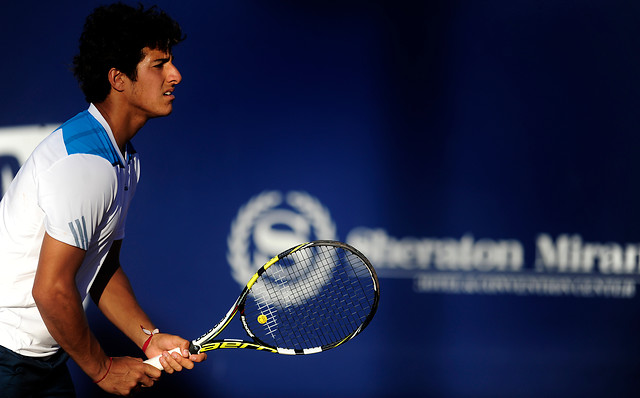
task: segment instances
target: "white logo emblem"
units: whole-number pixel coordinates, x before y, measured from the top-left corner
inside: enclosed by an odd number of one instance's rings
[[[283,203],[283,195],[277,191],[266,191],[250,199],[248,203],[241,207],[236,218],[232,223],[228,241],[228,250],[227,259],[232,269],[233,278],[243,287],[252,276],[266,261],[285,250],[298,244],[313,240],[322,239],[332,240],[336,239],[336,227],[327,208],[322,205],[316,198],[304,192],[294,191],[287,193],[285,203]]]
[[[14,177],[17,173],[19,168],[27,159],[35,147],[49,134],[54,131],[57,125],[32,125],[30,126],[8,127],[0,128],[0,199],[5,193]]]

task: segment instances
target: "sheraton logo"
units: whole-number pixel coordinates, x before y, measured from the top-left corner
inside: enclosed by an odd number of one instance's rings
[[[346,241],[364,253],[375,267],[379,277],[411,280],[415,293],[550,296],[629,298],[635,297],[637,283],[640,279],[640,244],[601,243],[584,241],[579,234],[562,234],[556,237],[546,233],[537,234],[533,242],[533,250],[520,240],[508,239],[477,238],[471,232],[458,237],[392,237],[384,228],[372,228],[360,226],[352,229],[346,236]],[[242,206],[232,224],[228,240],[228,259],[234,277],[241,286],[264,262],[284,249],[306,241],[317,239],[336,239],[336,227],[328,209],[316,198],[307,193],[294,191],[284,194],[278,191],[268,191],[258,194]],[[534,259],[527,257],[528,252]]]
[[[512,239],[497,240],[484,238],[476,240],[470,233],[458,238],[423,238],[407,237],[399,239],[390,236],[382,229],[372,229],[361,227],[350,231],[347,241],[365,253],[374,265],[380,277],[413,279],[415,292],[425,293],[482,294],[500,294],[589,297],[630,298],[635,296],[640,270],[640,244],[629,244],[585,242],[579,234],[563,234],[554,239],[550,234],[540,233],[535,240],[535,257],[531,266],[526,265],[525,246],[522,242]]]
[[[242,287],[260,267],[272,257],[289,248],[308,241],[321,239],[336,240],[336,227],[327,208],[322,205],[318,199],[305,192],[293,191],[284,194],[279,191],[265,191],[252,198],[240,208],[236,217],[231,226],[231,230],[228,239],[228,248],[227,259],[232,269],[232,276]]]

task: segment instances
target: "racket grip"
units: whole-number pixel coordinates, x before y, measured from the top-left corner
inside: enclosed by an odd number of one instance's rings
[[[162,355],[158,355],[143,362],[149,364],[160,370],[164,370],[159,360],[161,356]],[[177,347],[169,351],[169,354],[176,352],[180,353],[181,349]]]

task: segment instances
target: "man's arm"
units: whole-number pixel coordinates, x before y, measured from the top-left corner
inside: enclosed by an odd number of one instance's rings
[[[138,385],[151,386],[160,375],[159,371],[143,363],[139,358],[114,358],[112,363],[90,330],[75,281],[75,276],[84,259],[85,251],[58,241],[45,234],[42,245],[32,293],[39,311],[51,335],[74,360],[82,370],[94,380],[101,380],[99,384],[104,390],[126,395]]]
[[[149,336],[142,331],[141,326],[151,331],[156,327],[139,305],[129,281],[126,275],[120,266],[119,257],[122,241],[114,241],[97,277],[91,289],[92,298],[99,308],[108,319],[140,348]]]
[[[118,240],[113,243],[102,267],[101,274],[98,278],[96,289],[92,288],[92,297],[105,316],[119,329],[141,348],[150,336],[143,332],[141,326],[151,331],[156,327],[139,305],[127,276],[121,267],[119,259],[122,241]],[[149,357],[164,354],[161,363],[168,374],[185,368],[190,369],[194,367],[194,362],[200,362],[206,358],[206,354],[189,355],[187,348],[190,342],[180,337],[163,333],[159,333],[152,337],[145,353]],[[176,354],[169,356],[165,352],[180,346],[183,350],[183,356]]]

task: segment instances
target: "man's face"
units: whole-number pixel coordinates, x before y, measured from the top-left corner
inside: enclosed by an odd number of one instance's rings
[[[141,112],[147,119],[169,115],[172,110],[172,103],[175,98],[173,94],[174,88],[181,80],[181,76],[178,70],[173,64],[173,58],[170,53],[154,49],[145,48],[143,51],[144,57],[139,63],[137,67],[137,77],[136,81],[130,81],[130,88],[128,92],[129,103],[137,110]]]

